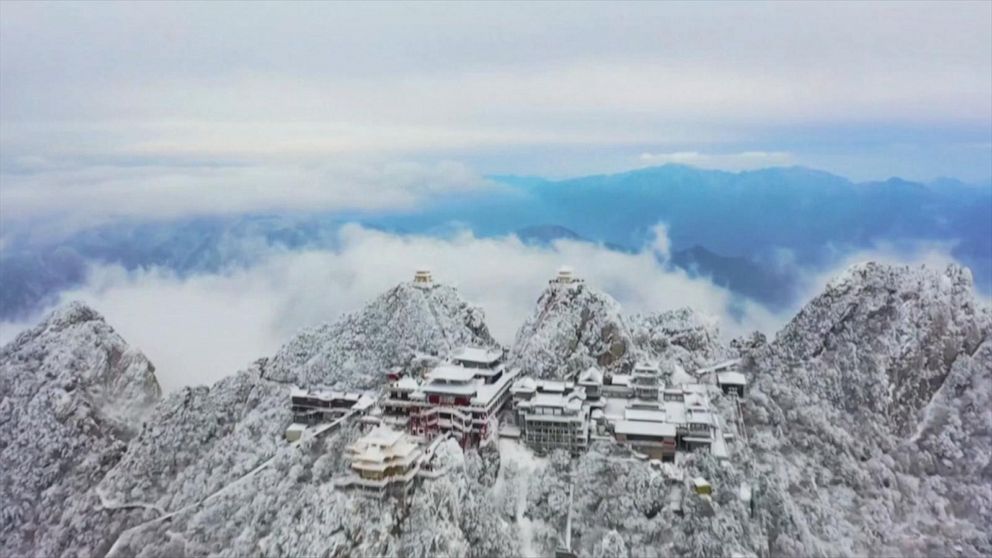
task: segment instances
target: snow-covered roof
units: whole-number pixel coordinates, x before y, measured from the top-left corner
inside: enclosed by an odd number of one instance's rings
[[[624,413],[624,419],[628,421],[661,422],[665,422],[667,417],[663,411],[659,410],[637,409],[628,408]]]
[[[696,393],[705,394],[707,391],[707,385],[699,383],[686,383],[681,386],[684,391],[688,393]]]
[[[715,424],[714,416],[708,411],[704,411],[689,409],[687,415],[687,423],[693,423],[713,425]]]
[[[536,391],[537,387],[536,381],[532,378],[528,376],[528,377],[521,378],[514,382],[511,390],[516,393],[530,393]]]
[[[366,394],[362,394],[357,402],[353,408],[360,411],[366,409],[376,403],[377,399],[373,397]]]
[[[721,372],[717,374],[717,383],[723,385],[737,385],[742,386],[746,385],[746,379],[743,373],[732,371],[728,371],[726,372]]]
[[[612,384],[614,385],[631,386],[631,379],[632,379],[630,375],[618,374],[612,375]]]
[[[471,381],[475,376],[474,371],[460,366],[448,365],[442,365],[434,368],[428,374],[428,379],[432,381],[463,383]]]
[[[603,372],[597,367],[591,366],[579,375],[579,382],[586,384],[603,384]]]
[[[576,411],[580,409],[584,398],[584,394],[574,393],[565,396],[557,394],[539,393],[532,399],[530,403],[532,407],[551,407]]]
[[[662,405],[666,414],[667,419],[672,423],[681,424],[685,423],[686,410],[683,402],[675,401],[665,401]]]
[[[707,481],[702,477],[696,477],[693,479],[693,483],[697,488],[701,488],[710,486],[710,483]]]
[[[384,446],[388,447],[393,445],[401,439],[404,433],[392,429],[387,426],[380,425],[368,433],[361,441],[371,445]]]
[[[348,392],[332,390],[308,391],[294,386],[291,390],[291,398],[306,398],[317,399],[325,401],[341,400],[357,402],[368,395],[361,392]]]
[[[544,380],[537,380],[537,389],[542,392],[555,393],[563,393],[569,389],[569,383],[564,381]]]
[[[515,380],[518,370],[514,369],[501,377],[495,382],[489,384],[478,381],[476,388],[476,394],[472,402],[483,406],[488,406],[500,393],[504,393],[511,383]]]
[[[499,359],[503,353],[501,350],[491,348],[473,347],[462,347],[453,353],[452,358],[458,360],[486,364],[491,364]]]
[[[717,363],[706,367],[700,368],[695,371],[695,374],[702,374],[712,372],[719,371],[731,368],[735,366],[742,360],[738,358]]]
[[[305,431],[307,427],[305,424],[293,423],[287,428],[286,433],[301,433]]]
[[[662,422],[650,422],[640,421],[624,420],[616,423],[614,430],[616,434],[645,436],[652,437],[667,437],[671,438],[676,436],[676,425]]]
[[[449,383],[437,381],[431,381],[422,387],[422,392],[450,395],[474,396],[479,386],[476,382],[454,383]]]
[[[395,387],[405,390],[415,390],[419,388],[420,384],[413,378],[409,376],[404,376],[395,383]]]
[[[656,374],[659,370],[658,366],[654,363],[642,361],[636,363],[634,370],[634,374],[641,373],[651,373]]]
[[[709,403],[707,398],[700,394],[696,393],[688,393],[684,395],[684,400],[685,408],[691,410],[705,410],[709,408]]]

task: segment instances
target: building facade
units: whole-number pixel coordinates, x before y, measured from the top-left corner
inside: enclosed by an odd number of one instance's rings
[[[746,379],[743,373],[734,371],[717,372],[717,384],[726,395],[735,395],[739,397],[743,397],[746,389]]]
[[[524,378],[514,383],[512,390],[515,421],[521,433],[521,437],[528,446],[539,452],[544,453],[557,449],[563,449],[573,454],[581,453],[588,448],[590,436],[590,420],[591,406],[588,402],[584,387],[578,386],[573,382],[538,380],[531,378]]]
[[[419,436],[429,439],[443,433],[449,433],[465,447],[474,447],[491,441],[497,433],[499,412],[506,406],[510,397],[509,391],[515,372],[506,369],[502,361],[502,352],[489,349],[467,348],[455,352],[450,363],[440,365],[431,370],[421,382],[409,377],[399,378],[388,386],[387,395],[381,403],[385,422]]]
[[[422,453],[416,442],[405,433],[391,429],[387,426],[378,426],[346,449],[345,457],[349,461],[350,475],[336,481],[338,488],[358,490],[365,494],[378,498],[392,496],[404,499],[409,495],[421,465]]]
[[[312,425],[325,422],[331,422],[346,414],[355,408],[364,408],[374,403],[374,398],[369,394],[357,392],[325,391],[309,391],[297,388],[292,388],[290,396],[291,409],[294,423],[305,425]]]

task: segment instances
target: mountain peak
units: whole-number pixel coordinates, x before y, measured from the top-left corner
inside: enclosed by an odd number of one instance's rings
[[[78,496],[79,489],[102,477],[121,457],[126,448],[125,444],[141,431],[144,419],[162,396],[152,365],[141,352],[129,346],[96,311],[81,303],[71,303],[48,316],[40,325],[23,333],[0,351],[0,468],[8,478],[17,480],[2,483],[0,495],[10,518],[20,518],[9,531],[10,522],[6,521],[1,529],[3,542],[0,546],[7,555],[60,554],[57,550],[39,552],[37,531],[55,532],[68,497]]]
[[[106,323],[104,317],[95,310],[83,302],[76,300],[56,309],[49,314],[42,323],[45,329],[54,330],[58,331],[67,327],[93,321]]]
[[[988,497],[972,499],[965,496],[987,487],[990,360],[992,353],[992,314],[974,300],[969,273],[955,264],[942,269],[892,266],[871,262],[855,265],[833,281],[780,332],[773,343],[747,354],[743,371],[753,379],[744,403],[756,469],[769,472],[760,476],[766,513],[777,524],[802,525],[768,538],[773,554],[794,554],[797,547],[807,554],[902,555],[924,547],[930,555],[949,555],[948,540],[962,556],[987,554],[989,541],[976,526],[987,523]],[[876,510],[899,526],[886,529],[897,536],[880,540],[877,529],[856,512],[867,508]],[[932,509],[950,510],[938,524],[955,527],[932,529]],[[830,534],[844,532],[840,549]],[[835,499],[827,495],[846,493],[850,498]],[[815,515],[802,511],[817,508]]]
[[[853,266],[828,284],[824,291],[804,307],[782,330],[768,349],[780,363],[804,362],[803,370],[796,370],[790,378],[810,395],[820,397],[855,415],[862,413],[883,413],[887,424],[901,433],[913,426],[920,410],[944,381],[956,359],[974,353],[980,344],[991,336],[992,322],[989,311],[975,303],[969,270],[950,264],[943,271],[924,267],[890,266],[871,261]]]
[[[618,371],[631,365],[633,341],[621,313],[619,304],[610,296],[587,285],[564,267],[539,297],[534,313],[527,320],[517,334],[510,358],[528,374],[541,378],[555,378],[568,377],[594,365],[601,367],[608,371]]]
[[[931,288],[924,292],[934,293],[949,289],[956,291],[970,291],[973,286],[973,276],[968,268],[952,263],[947,265],[942,272],[923,265],[918,267],[904,266],[893,266],[871,261],[866,261],[852,265],[828,283],[822,296],[835,296],[842,293],[874,288],[901,289],[927,285]]]
[[[294,383],[304,386],[324,386],[346,388],[366,388],[379,385],[391,369],[414,367],[419,360],[444,357],[462,345],[495,346],[495,342],[488,329],[482,309],[467,302],[454,287],[423,278],[419,271],[415,280],[402,282],[388,290],[359,310],[342,316],[338,321],[306,330],[284,345],[266,366],[265,374],[268,379]]]

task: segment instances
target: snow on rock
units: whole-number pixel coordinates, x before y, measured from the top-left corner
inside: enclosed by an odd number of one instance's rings
[[[654,314],[636,315],[629,319],[635,345],[640,352],[649,358],[658,361],[674,361],[686,369],[694,370],[720,360],[726,359],[729,355],[727,348],[721,344],[717,320],[700,314],[690,308],[683,308]]]
[[[35,541],[26,539],[8,547],[16,553],[166,556],[214,553],[225,555],[393,555],[406,545],[414,545],[408,554],[417,555],[409,524],[417,515],[407,519],[390,502],[370,506],[334,488],[332,479],[344,472],[343,449],[359,435],[355,425],[347,425],[318,439],[288,446],[281,435],[291,420],[289,405],[290,382],[309,387],[335,385],[352,387],[379,386],[385,371],[424,355],[445,355],[460,344],[494,345],[479,310],[462,301],[454,289],[439,285],[422,289],[405,283],[384,294],[361,311],[294,339],[272,359],[263,359],[211,386],[190,387],[171,394],[154,407],[143,427],[139,422],[126,446],[118,441],[113,458],[65,503],[64,524]],[[453,491],[454,518],[461,518],[466,509],[476,510],[471,524],[456,522],[447,526],[451,535],[445,543],[453,551],[470,547],[513,554],[508,522],[495,524],[480,517],[491,503],[471,499],[485,491],[441,484],[422,497],[440,498],[445,490]],[[36,527],[31,519],[9,514],[5,524],[30,534]],[[39,328],[57,330],[66,319],[60,314]],[[9,415],[26,403],[7,400],[3,404]],[[426,557],[442,547],[433,544],[421,549]],[[68,315],[93,313],[70,307]],[[464,472],[464,483],[479,483]],[[60,342],[60,350],[69,350],[72,345]],[[422,505],[432,508],[437,502],[425,500]],[[27,343],[22,335],[13,346]]]
[[[139,352],[129,346],[95,311],[80,303],[72,303],[48,316],[39,326],[24,332],[0,350],[0,455],[2,515],[0,519],[0,554],[5,556],[28,555],[60,555],[65,550],[57,533],[71,532],[76,519],[72,503],[85,497],[88,491],[119,461],[129,440],[142,429],[142,420],[162,395],[151,363]]]
[[[837,555],[989,555],[992,550],[986,527],[992,523],[992,489],[989,472],[992,449],[992,318],[988,308],[978,307],[972,294],[969,272],[953,265],[942,272],[921,268],[890,267],[871,263],[853,267],[810,303],[768,345],[744,356],[744,370],[753,378],[745,404],[758,486],[755,495],[772,554]]]
[[[266,378],[308,386],[323,386],[345,388],[370,388],[382,385],[388,371],[396,367],[409,367],[420,354],[443,357],[463,345],[495,346],[481,309],[464,301],[456,289],[447,285],[416,286],[412,283],[402,283],[380,296],[360,311],[343,316],[339,321],[303,332],[284,346],[272,359],[266,371]]]
[[[263,359],[212,386],[183,389],[159,402],[143,423],[119,421],[122,400],[158,399],[151,367],[88,308],[73,306],[19,337],[0,352],[0,457],[3,465],[0,551],[6,555],[219,556],[459,556],[550,555],[559,542],[572,488],[573,549],[579,556],[977,556],[990,554],[992,418],[992,316],[973,299],[968,273],[953,266],[942,272],[867,264],[850,270],[802,310],[771,342],[738,343],[750,389],[742,401],[747,435],[734,438],[731,460],[703,453],[680,454],[678,462],[661,468],[610,442],[597,442],[577,459],[560,452],[539,459],[513,439],[476,452],[443,443],[435,458],[448,472],[417,487],[406,507],[362,498],[335,488],[333,480],[346,472],[344,449],[361,434],[354,423],[287,445],[281,433],[289,423],[289,382],[305,386],[375,387],[388,369],[442,356],[461,343],[493,344],[479,311],[463,302],[449,287],[401,285],[340,322],[302,334],[269,360]],[[592,363],[616,371],[643,357],[671,361],[689,370],[726,357],[713,324],[687,310],[623,319],[615,302],[584,285],[550,288],[516,340],[514,363],[539,376],[559,377]],[[737,409],[735,401],[715,393],[714,406],[726,421]],[[712,495],[695,495],[688,480],[698,476],[712,484]]]
[[[571,377],[594,365],[610,372],[633,367],[633,341],[618,304],[613,298],[579,281],[569,284],[552,283],[540,296],[535,310],[518,332],[509,359],[526,374],[541,378],[562,378]]]
[[[707,318],[688,308],[643,315],[623,316],[619,305],[613,298],[583,283],[561,284],[552,283],[540,296],[535,311],[518,332],[511,353],[511,361],[527,374],[543,378],[570,378],[594,364],[609,373],[628,373],[638,359],[675,363],[686,369],[693,369],[728,356],[727,349],[721,345],[716,320]]]

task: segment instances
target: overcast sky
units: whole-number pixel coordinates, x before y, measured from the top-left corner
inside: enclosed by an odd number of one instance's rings
[[[992,178],[992,3],[782,3],[424,4],[20,3],[0,0],[0,250],[12,228],[76,227],[120,216],[165,218],[196,214],[284,210],[354,211],[410,208],[452,192],[496,187],[487,174],[533,174],[558,177],[617,171],[672,162],[732,170],[796,164],[821,168],[858,180],[952,176],[973,182]],[[728,316],[730,294],[708,282],[665,268],[655,260],[667,237],[659,227],[658,244],[637,254],[620,254],[590,245],[563,243],[550,250],[525,246],[515,239],[401,237],[359,228],[347,228],[345,246],[338,252],[275,254],[254,268],[181,278],[164,269],[97,268],[77,291],[62,296],[90,300],[132,341],[149,352],[170,388],[226,375],[257,356],[269,354],[296,330],[354,309],[425,262],[486,309],[496,334],[508,342],[553,268],[568,262],[634,312],[651,312],[691,304],[735,332],[758,327],[770,332],[787,317],[750,305]],[[0,342],[28,324],[0,323]],[[498,273],[478,264],[480,256],[501,263]],[[225,343],[214,342],[215,331],[229,332]]]
[[[98,167],[334,164],[456,161],[483,173],[526,173],[560,176],[609,171],[671,161],[733,169],[776,164],[806,164],[860,179],[900,176],[923,179],[946,175],[982,181],[992,174],[992,3],[712,4],[427,4],[15,3],[0,4],[0,143],[4,176],[81,166]]]

